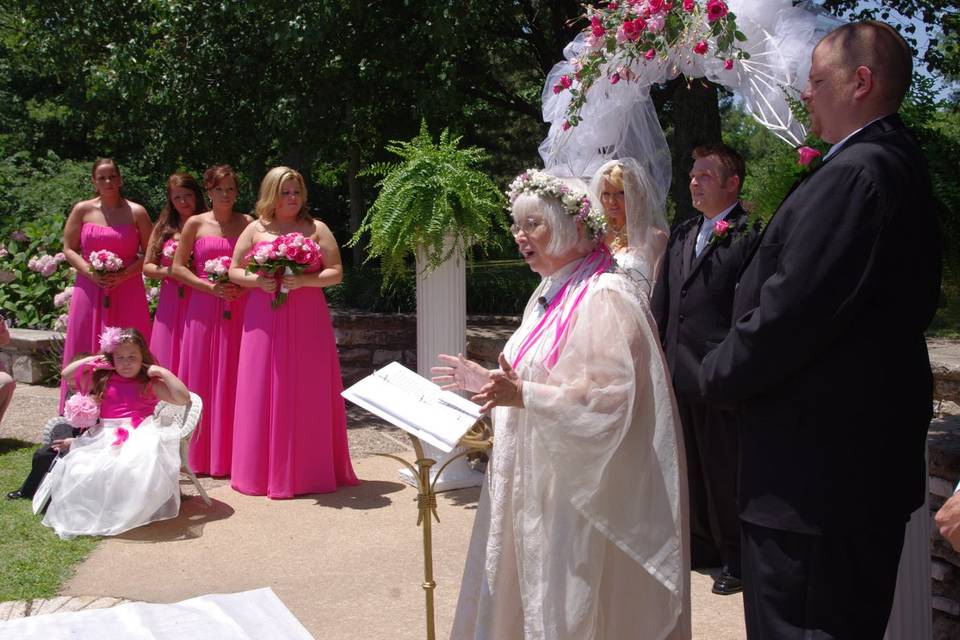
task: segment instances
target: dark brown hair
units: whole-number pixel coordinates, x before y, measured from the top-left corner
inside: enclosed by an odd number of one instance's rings
[[[138,373],[137,378],[141,383],[141,395],[150,381],[145,369],[157,361],[150,352],[144,336],[135,328],[123,328],[118,344],[132,343],[136,345],[140,351],[144,367]],[[93,381],[91,394],[97,401],[101,400],[108,380],[115,371],[112,369],[96,369],[91,377]],[[113,353],[101,352],[113,368]]]
[[[195,214],[203,210],[205,203],[202,190],[196,179],[191,174],[178,172],[171,175],[168,179],[166,192],[167,196],[166,201],[158,217],[150,237],[146,259],[150,262],[159,262],[159,255],[164,243],[169,239],[182,230],[183,222],[178,211],[171,200],[171,193],[173,188],[188,188],[195,194]]]
[[[204,188],[211,191],[220,181],[229,176],[233,178],[234,185],[239,188],[238,180],[235,172],[231,165],[223,164],[221,165],[213,165],[206,170],[203,175],[203,180]]]
[[[96,172],[99,167],[105,165],[112,165],[118,176],[122,178],[122,174],[118,165],[114,159],[109,157],[103,157],[95,159],[91,172],[91,176],[95,181]],[[94,186],[94,193],[99,195],[99,191]]]
[[[739,179],[738,192],[742,189],[745,178],[745,162],[740,154],[731,147],[723,143],[714,143],[697,146],[692,152],[692,156],[695,160],[710,157],[716,157],[724,171],[724,175],[720,177],[725,181],[731,177],[736,175]]]

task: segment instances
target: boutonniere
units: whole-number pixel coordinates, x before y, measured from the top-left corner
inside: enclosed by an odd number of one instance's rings
[[[798,164],[800,167],[798,178],[804,177],[818,167],[822,162],[822,152],[812,147],[806,146],[802,146],[797,149],[798,155]]]
[[[727,239],[733,235],[733,227],[727,220],[720,220],[714,225],[710,239],[708,244],[718,244]]]

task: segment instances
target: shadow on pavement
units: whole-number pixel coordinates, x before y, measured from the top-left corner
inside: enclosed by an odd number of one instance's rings
[[[204,526],[208,523],[228,518],[236,511],[226,503],[211,498],[211,505],[206,505],[199,496],[189,496],[182,499],[180,511],[177,518],[154,523],[128,531],[114,538],[132,542],[165,542],[196,539],[202,536]]]

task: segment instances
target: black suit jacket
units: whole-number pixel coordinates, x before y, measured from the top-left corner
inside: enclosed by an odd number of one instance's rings
[[[903,520],[924,501],[924,445],[932,407],[932,380],[924,334],[937,306],[941,273],[941,252],[928,171],[922,152],[897,115],[892,115],[870,124],[845,143],[834,156],[796,185],[779,207],[740,278],[734,301],[735,326],[716,350],[704,358],[700,383],[707,399],[739,402],[741,417],[741,459],[739,503],[743,519],[762,526],[806,533],[858,530],[869,537],[870,523],[882,519]]]
[[[726,237],[708,244],[697,258],[693,255],[702,215],[678,224],[671,234],[651,303],[676,393],[681,399],[701,400],[698,376],[702,358],[720,343],[730,329],[735,285],[748,253],[754,242],[756,231],[748,225],[748,216],[738,202],[725,219],[731,226]]]

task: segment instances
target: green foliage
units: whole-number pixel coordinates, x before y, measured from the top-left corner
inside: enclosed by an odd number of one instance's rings
[[[52,530],[42,525],[39,517],[32,513],[30,502],[25,500],[2,500],[0,504],[0,601],[56,597],[62,585],[73,573],[74,567],[87,557],[99,542],[99,538],[83,537],[66,541],[60,540]],[[34,445],[12,439],[0,439],[0,485],[8,490],[19,485],[29,472]]]
[[[360,174],[382,176],[377,184],[382,190],[348,245],[355,246],[368,231],[370,239],[367,249],[371,258],[381,258],[385,286],[405,272],[407,259],[422,250],[426,259],[425,269],[429,271],[447,260],[458,250],[465,255],[472,246],[486,247],[491,241],[491,233],[496,226],[506,228],[505,201],[497,186],[479,167],[488,158],[484,150],[473,147],[459,149],[460,137],[453,137],[446,128],[435,144],[424,120],[418,135],[408,142],[392,141],[386,149],[402,159],[399,163],[377,163]]]

